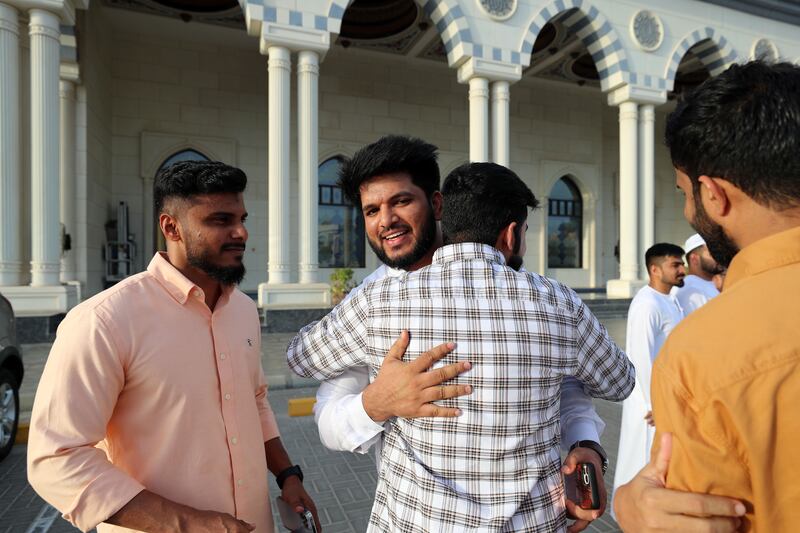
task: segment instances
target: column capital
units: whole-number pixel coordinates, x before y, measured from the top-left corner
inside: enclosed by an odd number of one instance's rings
[[[458,82],[464,84],[468,84],[470,79],[477,77],[485,78],[490,81],[505,81],[511,83],[519,81],[522,75],[522,66],[474,57],[469,59],[459,67],[457,72]]]
[[[469,98],[489,98],[489,83],[487,79],[482,77],[473,77],[468,80],[469,86]]]
[[[22,12],[42,11],[50,13],[57,17],[62,24],[69,25],[75,25],[76,21],[76,10],[80,9],[85,10],[89,8],[89,0],[4,0],[1,2],[15,8]]]
[[[297,73],[308,73],[318,75],[319,73],[319,52],[308,50],[299,52],[297,62]]]
[[[59,72],[60,80],[64,82],[80,83],[80,69],[78,63],[65,62],[60,63]]]
[[[510,98],[510,93],[509,82],[505,81],[496,81],[491,83],[491,95],[493,100],[503,100],[508,101]]]
[[[260,52],[264,55],[269,55],[269,48],[276,46],[283,47],[295,52],[312,51],[319,53],[321,60],[330,48],[330,32],[281,24],[270,22],[264,22],[261,27],[260,46]]]
[[[631,101],[640,104],[646,104],[661,105],[667,102],[667,95],[666,90],[661,90],[637,86],[626,84],[608,93],[607,100],[609,106],[617,106],[625,102]]]
[[[18,11],[12,6],[0,2],[0,30],[10,32],[16,35],[19,35],[19,18]]]
[[[282,46],[274,45],[269,47],[267,51],[268,59],[268,69],[281,69],[290,72],[291,70],[291,61],[290,50]]]

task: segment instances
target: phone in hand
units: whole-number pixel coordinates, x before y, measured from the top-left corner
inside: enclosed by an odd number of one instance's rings
[[[595,510],[600,508],[600,500],[597,477],[593,463],[578,463],[575,473],[578,499],[577,503],[582,509]]]
[[[283,526],[292,533],[317,533],[316,525],[312,514],[309,510],[305,509],[301,513],[295,512],[297,511],[278,495],[276,502]]]

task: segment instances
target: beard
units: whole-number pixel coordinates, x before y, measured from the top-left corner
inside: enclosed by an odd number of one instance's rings
[[[709,216],[705,210],[700,199],[699,190],[694,193],[695,215],[691,224],[697,232],[705,241],[710,254],[717,263],[718,267],[727,268],[730,264],[733,258],[740,250],[733,240],[727,235],[722,227],[714,222]]]
[[[702,256],[699,258],[700,262],[700,268],[706,275],[711,276],[715,275],[719,273],[723,270],[721,266],[716,263],[714,259],[708,259]]]
[[[412,250],[408,253],[391,259],[386,253],[380,244],[380,240],[377,244],[371,239],[367,239],[370,246],[380,261],[391,268],[406,270],[422,259],[430,250],[436,241],[436,222],[432,207],[423,225],[420,229],[417,240]]]
[[[190,265],[202,271],[214,280],[219,282],[223,285],[238,285],[244,278],[246,271],[245,267],[243,263],[231,266],[219,266],[212,261],[210,251],[206,248],[195,246],[191,243],[187,243],[187,260]],[[240,248],[238,245],[222,245],[221,251]]]

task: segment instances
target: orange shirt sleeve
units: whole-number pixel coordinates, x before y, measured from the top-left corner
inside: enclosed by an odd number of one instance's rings
[[[110,463],[104,451],[95,446],[105,438],[108,424],[125,381],[124,366],[111,329],[92,308],[78,308],[61,323],[38,387],[31,418],[27,459],[30,485],[49,503],[63,513],[63,517],[83,531],[87,531],[114,514],[145,487]]]
[[[752,492],[744,488],[750,485],[748,469],[740,453],[732,443],[731,436],[725,428],[732,427],[731,419],[723,402],[714,401],[713,397],[697,399],[687,385],[678,378],[679,373],[673,372],[664,361],[671,362],[665,346],[655,364],[652,385],[653,411],[657,430],[652,452],[652,458],[659,452],[661,434],[668,432],[673,434],[673,448],[667,476],[667,488],[733,497],[742,500],[751,511],[753,506],[748,504],[747,496]]]

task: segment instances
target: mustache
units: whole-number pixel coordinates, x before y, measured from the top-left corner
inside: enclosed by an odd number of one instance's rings
[[[222,246],[221,249],[222,251],[233,250],[245,251],[247,246],[243,243],[230,243]]]
[[[383,239],[388,235],[400,231],[411,231],[410,226],[403,224],[394,224],[380,233],[380,238]]]

